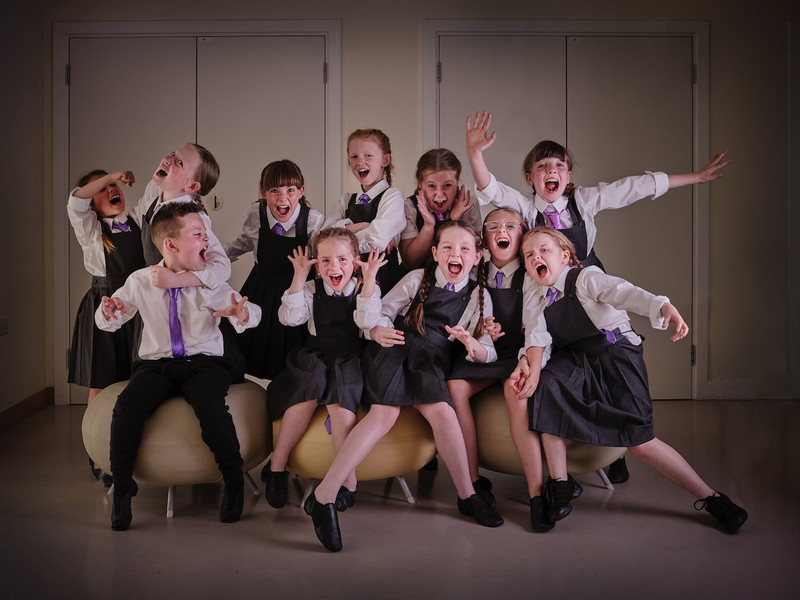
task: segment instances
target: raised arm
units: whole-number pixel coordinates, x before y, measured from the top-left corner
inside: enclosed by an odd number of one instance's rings
[[[490,183],[491,175],[483,156],[483,152],[493,144],[496,138],[496,132],[488,133],[491,122],[491,113],[485,110],[481,112],[476,112],[474,125],[468,115],[466,122],[466,143],[467,155],[474,181],[478,190],[482,190]]]

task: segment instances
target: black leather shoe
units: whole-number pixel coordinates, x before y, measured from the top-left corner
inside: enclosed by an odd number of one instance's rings
[[[466,499],[459,498],[457,503],[459,512],[463,514],[472,516],[480,524],[487,527],[498,527],[504,523],[502,516],[497,513],[495,509],[488,504],[477,492]]]
[[[729,533],[734,533],[741,527],[748,518],[748,514],[745,510],[734,503],[724,494],[717,491],[715,495],[710,496],[704,499],[697,500],[694,505],[695,510],[700,510],[704,509],[717,519]]]
[[[531,524],[534,531],[539,532],[547,532],[553,529],[556,523],[547,519],[546,514],[547,507],[542,496],[537,496],[530,499],[530,504]]]
[[[111,524],[112,530],[119,531],[127,530],[130,526],[132,520],[131,499],[138,493],[138,485],[134,482],[126,488],[118,489],[115,487],[113,494],[111,520]]]
[[[487,478],[483,476],[479,476],[477,480],[473,482],[473,486],[477,494],[481,496],[487,504],[489,504],[493,509],[496,505],[496,499],[492,492],[492,482]]]
[[[223,493],[222,502],[220,509],[220,521],[226,523],[232,523],[238,521],[241,517],[243,509],[244,487],[244,482],[240,481],[232,484],[225,484]]]
[[[106,487],[110,487],[113,483],[113,479],[111,475],[102,470],[101,468],[97,467],[93,460],[90,458],[88,458],[92,475],[96,479],[100,482]]]
[[[265,483],[265,498],[269,505],[274,508],[282,508],[285,504],[287,499],[288,479],[288,472],[284,470],[280,472],[272,471],[270,467],[271,466],[269,461],[261,473],[262,479]]]
[[[572,483],[573,487],[572,495],[572,499],[576,499],[582,494],[583,490],[582,486],[570,475],[568,473],[568,481]]]
[[[607,475],[610,482],[616,484],[625,483],[629,478],[629,474],[626,463],[625,456],[624,455],[609,465]]]
[[[573,483],[568,480],[558,481],[548,477],[548,479],[542,487],[542,496],[547,507],[546,514],[547,519],[554,522],[562,519],[569,515],[572,510],[570,502],[573,496],[575,489]]]
[[[313,491],[306,499],[304,503],[304,511],[311,516],[317,538],[325,548],[332,552],[336,552],[342,549],[341,535],[338,521],[338,517],[334,503],[321,504],[317,501]]]
[[[341,512],[354,505],[356,492],[348,489],[344,486],[341,486],[337,494],[335,505],[336,511]]]

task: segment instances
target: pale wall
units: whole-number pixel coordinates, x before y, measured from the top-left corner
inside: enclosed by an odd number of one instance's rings
[[[133,2],[51,0],[25,3],[15,18],[2,20],[3,118],[4,219],[0,223],[0,251],[4,255],[0,315],[10,316],[11,333],[0,338],[0,371],[4,384],[0,410],[53,383],[49,348],[52,337],[51,182],[50,60],[52,22],[102,20],[340,19],[342,23],[342,131],[367,126],[383,128],[391,136],[399,185],[411,183],[414,162],[423,150],[422,93],[422,27],[424,18],[490,19],[665,20],[704,21],[710,22],[710,149],[728,148],[735,161],[710,189],[710,269],[709,374],[712,379],[730,383],[733,390],[741,380],[756,397],[798,397],[789,387],[787,279],[787,103],[787,21],[800,19],[800,10],[780,0],[769,0],[734,10],[726,0],[651,2],[636,0],[608,3],[585,0],[556,3],[506,1],[411,0],[380,8],[376,2],[317,0],[279,3],[260,0]],[[745,218],[750,203],[765,209],[781,225],[765,227]],[[756,285],[769,281],[776,293],[759,294]],[[366,89],[382,91],[378,98],[362,99]]]

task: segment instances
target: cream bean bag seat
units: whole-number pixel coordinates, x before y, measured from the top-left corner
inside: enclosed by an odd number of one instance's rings
[[[138,483],[147,483],[169,487],[167,516],[172,517],[175,486],[216,482],[222,479],[212,453],[202,440],[200,426],[191,406],[181,397],[173,397],[160,405],[146,423],[134,470],[134,477]],[[267,413],[265,388],[250,380],[230,386],[226,401],[236,429],[244,465],[245,478],[254,494],[260,493],[247,472],[265,460],[272,446],[271,430]],[[124,380],[107,387],[87,406],[82,423],[82,436],[87,453],[98,466],[111,473],[109,453],[111,416],[118,396],[127,384]]]

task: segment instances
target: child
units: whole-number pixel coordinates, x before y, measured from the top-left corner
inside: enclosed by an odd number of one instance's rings
[[[430,253],[435,229],[442,223],[448,220],[463,220],[476,230],[480,229],[480,212],[476,204],[470,203],[470,193],[460,183],[461,163],[452,151],[442,148],[436,148],[425,153],[418,159],[416,174],[417,189],[413,195],[405,200],[405,216],[406,226],[401,235],[399,249],[403,264],[408,269],[415,269],[423,266]]]
[[[89,387],[88,403],[103,389],[114,382],[129,379],[135,354],[135,323],[131,322],[116,332],[112,333],[98,330],[94,325],[94,313],[100,304],[102,296],[111,294],[122,285],[129,274],[145,266],[138,223],[126,212],[125,197],[118,184],[130,186],[134,181],[133,173],[129,171],[111,173],[101,170],[94,170],[80,178],[77,188],[73,190],[68,199],[67,211],[77,239],[82,248],[85,268],[92,276],[91,288],[82,299],[76,316],[70,353],[68,382]],[[89,464],[93,475],[106,486],[111,486],[111,476],[99,469],[90,457]]]
[[[233,261],[246,252],[254,251],[255,263],[241,290],[241,294],[260,306],[265,317],[257,327],[244,333],[238,339],[245,362],[245,371],[258,378],[273,379],[282,371],[289,351],[302,345],[308,334],[306,326],[286,327],[277,318],[282,293],[291,285],[293,272],[291,254],[298,246],[306,247],[312,236],[321,228],[325,216],[310,207],[304,195],[304,179],[298,165],[286,159],[269,163],[262,171],[259,186],[259,201],[250,206],[241,234],[225,246],[226,255]]]
[[[672,323],[677,331],[671,338],[675,342],[688,334],[688,327],[667,297],[654,295],[619,278],[607,275],[595,266],[581,269],[572,245],[562,233],[552,228],[537,227],[523,237],[522,252],[530,282],[525,289],[526,354],[512,377],[518,400],[528,402],[530,430],[540,433],[550,475],[539,496],[532,499],[532,517],[537,531],[546,531],[571,512],[570,500],[574,494],[573,483],[567,478],[565,438],[595,445],[628,447],[632,454],[696,497],[695,508],[704,508],[722,523],[727,531],[734,532],[747,520],[747,512],[706,484],[677,451],[654,436],[652,411],[641,339],[630,327],[627,310],[649,317],[655,329],[665,329]],[[552,342],[552,356],[545,367],[540,369],[543,348]]]
[[[271,459],[264,468],[266,487],[265,497],[272,507],[281,508],[286,502],[287,479],[286,464],[290,453],[305,432],[318,404],[326,406],[330,421],[330,431],[335,449],[339,451],[346,437],[355,424],[363,388],[360,358],[363,340],[353,317],[360,280],[353,272],[360,263],[358,241],[353,233],[343,228],[324,228],[313,240],[313,260],[308,253],[308,248],[297,248],[289,259],[294,267],[294,278],[283,296],[278,315],[281,322],[290,327],[307,323],[311,334],[303,347],[293,350],[287,360],[287,367],[267,387],[270,418],[283,418]],[[355,502],[356,477],[352,470],[338,491],[336,510],[344,510]],[[371,250],[367,266],[374,271],[383,263],[383,255]],[[319,279],[307,281],[312,265],[316,265]]]
[[[393,427],[402,406],[413,406],[430,422],[438,451],[447,465],[456,485],[459,511],[475,518],[483,526],[496,527],[503,523],[502,517],[475,492],[470,479],[464,442],[445,382],[456,339],[465,345],[471,360],[479,362],[493,361],[496,355],[489,335],[483,329],[483,310],[491,311],[491,302],[487,297],[484,308],[483,287],[469,277],[470,270],[482,260],[478,234],[462,221],[448,221],[435,234],[432,256],[426,267],[410,272],[381,300],[375,286],[374,263],[363,269],[364,283],[358,299],[357,321],[373,342],[363,351],[363,365],[365,400],[370,403],[369,412],[351,431],[324,479],[303,505],[305,510],[312,517],[317,537],[328,550],[341,550],[341,539],[335,505],[337,494],[344,481],[375,445]]]
[[[499,380],[505,383],[517,365],[517,355],[523,344],[522,311],[522,288],[526,271],[519,258],[520,243],[526,228],[524,220],[518,212],[512,209],[495,209],[487,215],[483,225],[484,241],[492,259],[486,264],[486,286],[491,298],[494,316],[486,317],[486,329],[491,331],[503,330],[496,336],[492,336],[498,357],[496,361],[489,363],[476,363],[463,358],[456,363],[448,376],[447,387],[453,402],[465,442],[471,479],[476,490],[489,503],[494,505],[491,480],[478,474],[478,459],[477,436],[470,401],[472,396]],[[514,424],[512,420],[512,438],[514,434]]]
[[[404,198],[400,190],[391,186],[392,157],[389,138],[379,129],[359,129],[350,134],[347,144],[347,150],[350,169],[360,185],[360,193],[346,194],[341,197],[333,210],[329,211],[324,227],[344,227],[357,235],[362,260],[366,260],[369,252],[373,249],[386,254],[387,264],[379,273],[378,285],[384,293],[396,284],[406,272],[400,263],[397,248],[400,234],[405,229]]]
[[[235,429],[225,401],[231,378],[231,368],[223,357],[223,340],[218,325],[219,317],[227,316],[239,331],[256,325],[260,319],[260,309],[243,298],[237,301],[237,294],[224,282],[212,289],[201,286],[167,289],[157,287],[153,282],[151,267],[138,270],[110,297],[104,297],[95,315],[96,325],[107,331],[114,331],[137,313],[141,315],[143,326],[139,357],[129,383],[119,396],[112,415],[110,445],[110,455],[114,484],[111,524],[114,530],[127,530],[131,522],[131,499],[139,491],[132,474],[145,421],[162,402],[177,394],[183,394],[199,419],[204,440],[214,454],[225,484],[219,520],[232,523],[240,518],[243,506],[243,462]],[[205,267],[209,241],[199,207],[192,202],[166,203],[152,220],[153,241],[160,247],[164,257],[161,266],[175,274],[190,271],[201,273]]]

